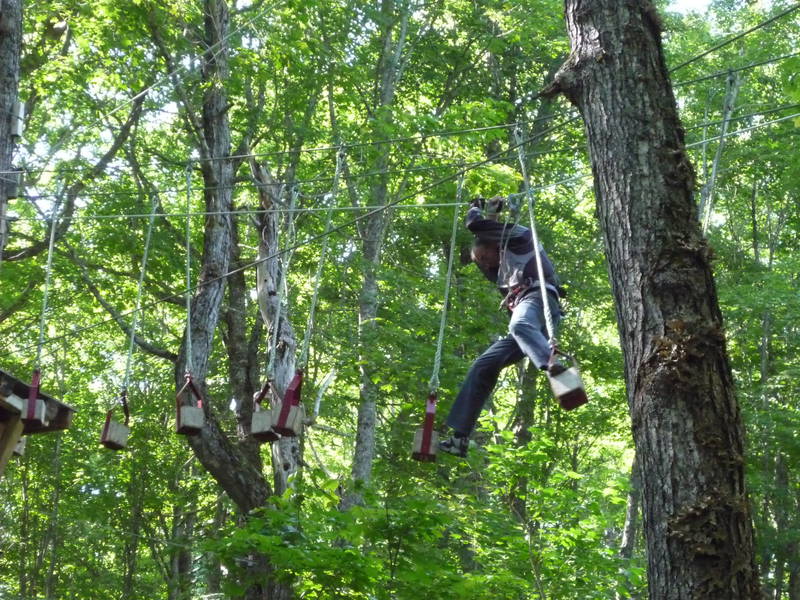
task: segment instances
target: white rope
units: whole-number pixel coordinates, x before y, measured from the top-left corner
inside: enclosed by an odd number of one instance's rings
[[[58,213],[60,206],[60,200],[55,203],[52,211],[48,250],[47,260],[45,270],[45,282],[43,296],[42,309],[40,317],[38,344],[34,370],[38,371],[40,367],[42,351],[44,343],[44,331],[48,306],[49,291],[51,279],[53,253],[54,249],[55,234],[58,217]]]
[[[191,241],[190,218],[188,215],[186,221],[186,288],[185,299],[187,316],[186,321],[186,373],[192,373],[192,348],[191,325]],[[187,215],[191,213],[191,184],[193,163],[190,161],[187,166],[186,173],[186,197]]]
[[[531,227],[533,245],[544,315],[550,345],[554,348],[556,344],[555,335],[555,331],[552,316],[549,305],[548,297],[537,232],[535,224],[534,209],[534,197],[531,191],[529,176],[525,162],[524,144],[522,140],[521,130],[518,125],[514,132],[515,141],[518,145],[517,147],[521,172],[523,177],[523,184],[525,193],[528,199],[528,209]]]
[[[151,209],[151,213],[146,234],[139,276],[136,303],[130,330],[130,336],[123,384],[122,389],[124,393],[127,389],[129,384],[133,353],[134,352],[135,336],[138,326],[140,315],[141,303],[143,287],[143,282],[146,270],[157,204],[157,197],[154,195],[152,199]]]
[[[314,281],[314,289],[309,312],[303,343],[302,350],[298,362],[299,368],[304,369],[308,359],[308,355],[314,324],[315,312],[322,273],[326,259],[332,221],[333,209],[336,203],[336,199],[338,191],[340,174],[344,160],[344,150],[340,149],[337,153],[336,168],[331,191],[323,241]]]
[[[441,365],[443,346],[444,334],[447,317],[450,287],[454,257],[460,208],[464,179],[463,171],[459,177],[457,187],[457,195],[453,217],[453,224],[451,236],[447,271],[445,283],[445,290],[437,344],[434,360],[433,370],[429,385],[431,393],[435,393],[439,386],[439,373]]]

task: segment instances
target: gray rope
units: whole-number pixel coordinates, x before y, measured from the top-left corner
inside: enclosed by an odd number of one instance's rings
[[[531,191],[529,176],[525,162],[524,144],[522,140],[521,130],[518,126],[514,131],[515,140],[518,145],[517,147],[521,172],[523,177],[523,181],[524,191],[528,199],[528,209],[533,240],[534,252],[545,320],[546,327],[550,343],[553,348],[556,344],[555,333],[552,316],[549,305],[546,285],[541,257],[539,241],[535,223],[534,210],[534,197]]]
[[[441,363],[443,347],[444,333],[447,317],[452,270],[454,259],[458,222],[464,179],[464,174],[461,172],[457,186],[457,195],[453,218],[453,224],[451,236],[447,271],[445,283],[445,290],[437,344],[434,360],[433,370],[429,385],[431,393],[435,393],[439,386],[439,374]]]
[[[44,342],[44,331],[46,320],[46,315],[48,307],[49,291],[51,279],[53,253],[54,253],[55,234],[58,218],[58,214],[60,206],[60,200],[58,200],[53,207],[50,230],[47,260],[45,270],[45,281],[39,327],[39,335],[34,370],[39,370]]]
[[[123,384],[122,389],[124,393],[127,389],[129,384],[133,353],[134,352],[135,336],[139,321],[144,278],[147,264],[157,204],[157,199],[154,194],[152,201],[151,208],[151,213],[146,234],[139,276],[136,303],[130,330],[130,336]]]
[[[187,287],[185,295],[186,311],[187,315],[186,320],[186,372],[191,374],[192,368],[192,349],[191,326],[191,241],[190,218],[188,215],[186,221],[186,283]],[[193,163],[189,162],[186,171],[186,197],[187,215],[191,213],[191,184]]]
[[[344,160],[344,150],[340,149],[337,153],[336,168],[333,181],[326,221],[325,230],[321,250],[314,281],[314,290],[309,310],[309,314],[303,341],[302,349],[298,363],[301,369],[305,368],[307,362],[311,339],[313,332],[315,313],[321,279],[327,253],[332,221],[333,209],[336,203],[336,199],[338,191],[340,175]]]

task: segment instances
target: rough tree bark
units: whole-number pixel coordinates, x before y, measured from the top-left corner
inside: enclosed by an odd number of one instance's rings
[[[22,30],[22,7],[21,0],[0,0],[0,257],[3,256],[6,240],[6,224],[7,202],[12,156],[14,146],[10,133],[12,126],[12,112],[14,104],[17,99],[19,79]]]
[[[547,93],[563,92],[580,110],[585,124],[594,178],[598,214],[603,234],[619,324],[634,439],[642,465],[644,527],[647,544],[650,597],[658,600],[715,598],[738,599],[760,597],[749,507],[744,483],[742,422],[734,391],[708,249],[699,229],[693,197],[694,174],[684,148],[684,132],[679,120],[660,41],[660,22],[652,4],[639,0],[566,0],[566,19],[572,50]]]

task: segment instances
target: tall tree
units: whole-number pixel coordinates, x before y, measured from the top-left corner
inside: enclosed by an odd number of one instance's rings
[[[3,0],[0,4],[0,260],[1,262],[6,241],[7,224],[6,220],[7,204],[11,181],[11,164],[14,144],[11,134],[14,119],[13,108],[17,98],[20,68],[20,54],[22,34],[22,0]]]
[[[743,429],[731,374],[708,249],[698,226],[694,197],[694,171],[685,153],[683,129],[679,120],[661,44],[661,24],[652,4],[639,0],[566,0],[566,21],[573,51],[556,76],[549,93],[563,92],[580,110],[585,124],[595,184],[597,208],[604,239],[625,361],[625,372],[634,437],[643,474],[643,510],[648,551],[650,596],[658,599],[699,598],[758,598],[760,593],[754,558],[753,535],[744,479]]]

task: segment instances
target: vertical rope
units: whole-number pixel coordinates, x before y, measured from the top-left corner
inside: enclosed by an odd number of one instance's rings
[[[39,330],[39,336],[37,346],[37,353],[34,367],[34,371],[39,371],[41,364],[41,359],[44,340],[44,331],[46,320],[46,315],[48,308],[49,291],[51,279],[52,266],[52,262],[54,247],[55,234],[61,198],[60,192],[58,198],[53,207],[51,219],[48,252],[45,270],[45,283],[43,295],[42,309],[40,317]]]
[[[445,283],[445,290],[441,317],[432,375],[429,384],[430,393],[435,393],[439,386],[439,373],[441,365],[443,346],[444,334],[447,317],[452,270],[454,259],[459,214],[464,180],[464,172],[462,171],[458,179],[456,204],[454,208],[453,221],[450,243],[447,272]]]
[[[191,374],[192,368],[192,349],[191,326],[191,232],[190,228],[191,202],[191,191],[193,162],[191,161],[187,164],[186,175],[186,291],[185,298],[187,318],[186,316],[186,372]]]
[[[313,333],[315,313],[316,306],[322,273],[326,259],[332,221],[333,208],[335,207],[339,184],[339,180],[344,158],[344,151],[341,147],[337,153],[336,169],[331,190],[321,251],[314,280],[314,290],[309,311],[309,315],[303,341],[302,349],[298,363],[300,369],[304,369],[308,359],[311,338]]]
[[[520,168],[523,178],[523,184],[528,206],[528,210],[530,221],[537,272],[544,313],[547,332],[551,346],[555,347],[556,343],[554,326],[549,304],[540,251],[538,236],[535,223],[534,210],[534,198],[531,189],[525,158],[524,146],[522,138],[521,128],[518,123],[514,130],[514,135],[518,153]]]
[[[135,336],[137,330],[140,315],[143,284],[148,258],[157,203],[154,195],[151,204],[151,213],[149,218],[139,276],[136,302],[130,331],[130,335],[122,392],[126,392],[129,384],[133,352],[134,352]]]

